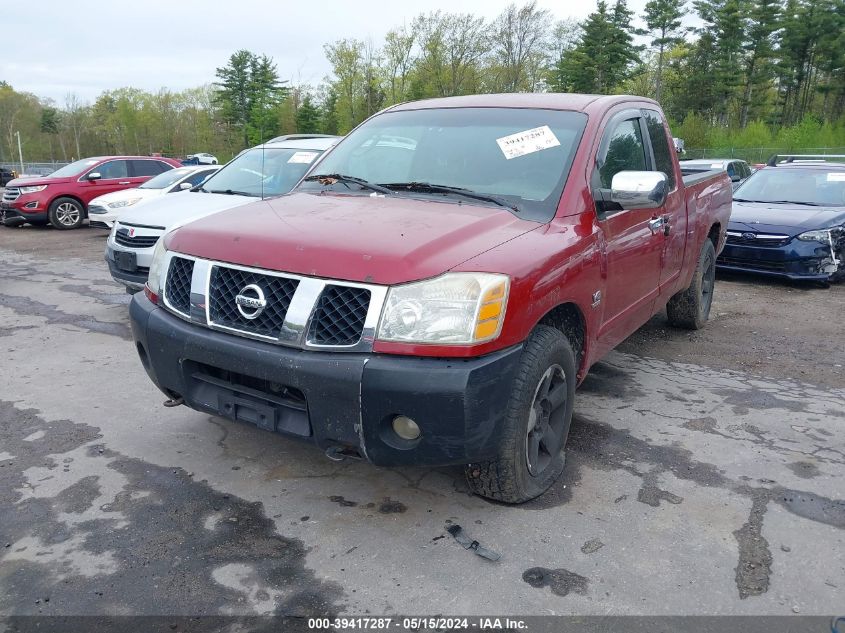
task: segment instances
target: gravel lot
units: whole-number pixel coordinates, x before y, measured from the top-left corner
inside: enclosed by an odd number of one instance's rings
[[[845,371],[845,287],[813,288],[742,277],[719,278],[711,324],[697,333],[672,331],[658,315],[593,370],[578,395],[565,476],[548,494],[519,508],[497,505],[467,494],[459,469],[378,469],[362,462],[331,462],[311,446],[182,408],[167,409],[137,360],[129,335],[126,293],[111,281],[102,258],[105,231],[0,228],[0,524],[0,614],[258,614],[273,613],[438,614],[831,614],[845,604]],[[481,544],[503,554],[494,564],[461,549],[444,528],[458,522]]]

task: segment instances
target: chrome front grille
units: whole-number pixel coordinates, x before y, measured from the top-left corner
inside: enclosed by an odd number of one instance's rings
[[[298,285],[298,280],[214,265],[212,267],[209,286],[209,319],[211,323],[233,329],[275,339],[280,335],[290,303]],[[249,296],[254,293],[243,291],[249,287],[258,288],[267,306],[260,310],[246,308],[237,304],[237,297],[242,294]],[[257,290],[252,298],[258,298]]]
[[[789,243],[792,238],[788,235],[779,234],[759,233],[751,231],[746,232],[732,231],[727,231],[727,243],[739,245],[765,247],[774,247],[783,246]]]
[[[190,303],[191,287],[194,264],[194,260],[178,257],[173,257],[168,268],[168,282],[165,291],[165,295],[168,302],[171,307],[184,315],[189,316],[191,304]]]
[[[387,291],[387,287],[334,280],[327,280],[215,262],[169,252],[163,270],[167,271],[163,281],[165,307],[182,318],[203,326],[278,344],[309,349],[333,349],[341,351],[371,351],[376,328]]]
[[[16,187],[6,187],[3,194],[2,201],[9,203],[13,202],[19,198],[21,194],[20,188]]]
[[[322,345],[354,345],[360,339],[370,300],[370,290],[363,288],[356,288],[333,285],[328,285],[321,295],[311,322],[309,330],[309,340]]]
[[[159,235],[130,235],[130,230],[125,228],[120,228],[115,232],[114,239],[116,243],[128,248],[143,249],[154,247],[159,238]]]

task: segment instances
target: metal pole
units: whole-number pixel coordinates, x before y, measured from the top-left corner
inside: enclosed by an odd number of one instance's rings
[[[19,153],[19,158],[21,170],[21,176],[24,172],[24,166],[22,154],[21,141],[20,133],[18,130],[16,133]]]

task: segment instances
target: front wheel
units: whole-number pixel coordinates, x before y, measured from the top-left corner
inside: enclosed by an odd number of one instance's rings
[[[465,473],[470,489],[481,496],[507,503],[521,503],[536,497],[546,491],[560,475],[565,465],[564,450],[572,418],[576,377],[575,357],[568,340],[559,330],[544,325],[536,327],[526,342],[515,377],[502,430],[496,457],[490,461],[466,465]]]
[[[715,270],[716,254],[714,245],[710,239],[706,239],[702,248],[696,268],[690,286],[671,297],[666,306],[669,323],[674,326],[686,329],[695,330],[701,329],[709,318],[715,281]]]
[[[53,201],[50,206],[48,215],[50,223],[57,229],[66,230],[79,228],[82,224],[84,219],[84,210],[81,203],[73,198],[65,197],[60,197]]]

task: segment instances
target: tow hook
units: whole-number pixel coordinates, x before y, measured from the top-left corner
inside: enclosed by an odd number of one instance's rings
[[[340,462],[347,458],[355,459],[359,460],[363,458],[361,456],[354,448],[335,445],[337,446],[330,446],[325,452],[326,457],[333,461]]]
[[[176,407],[180,406],[184,404],[184,397],[179,397],[177,398],[171,398],[167,400],[163,403],[164,406],[169,408]]]

